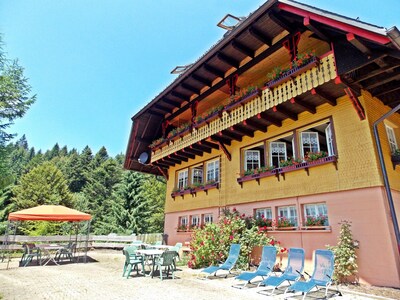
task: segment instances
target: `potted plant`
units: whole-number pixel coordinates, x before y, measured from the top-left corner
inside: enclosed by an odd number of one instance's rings
[[[149,146],[151,149],[157,148],[163,144],[166,140],[162,137],[161,137],[157,139],[152,142]]]
[[[272,219],[265,218],[262,214],[262,216],[255,219],[255,225],[258,226],[259,230],[264,232],[272,229]]]

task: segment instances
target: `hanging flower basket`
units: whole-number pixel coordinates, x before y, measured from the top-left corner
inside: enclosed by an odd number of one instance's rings
[[[400,165],[400,154],[394,154],[391,156],[391,160],[394,165]]]

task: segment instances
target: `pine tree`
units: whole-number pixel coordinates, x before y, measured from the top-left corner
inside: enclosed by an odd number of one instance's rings
[[[72,207],[72,196],[68,189],[67,183],[63,176],[62,172],[49,162],[46,162],[34,168],[28,173],[21,176],[20,184],[15,187],[14,190],[15,195],[13,199],[18,209],[23,209],[45,204],[51,204],[55,205],[60,204],[68,207]]]

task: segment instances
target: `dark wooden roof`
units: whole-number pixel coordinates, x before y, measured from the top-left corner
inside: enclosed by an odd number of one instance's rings
[[[161,136],[161,125],[164,120],[171,120],[190,109],[191,101],[201,101],[216,91],[223,88],[227,79],[236,74],[242,74],[281,48],[283,41],[296,32],[311,31],[315,38],[327,41],[333,45],[337,62],[338,73],[341,77],[343,83],[356,90],[365,89],[381,99],[386,104],[392,107],[399,103],[400,95],[400,41],[390,37],[385,29],[288,0],[269,0],[225,36],[173,82],[132,118],[133,123],[126,155],[125,168],[153,174],[161,175],[168,165],[153,166],[140,164],[137,159],[142,152],[149,152],[148,145],[155,139]],[[333,87],[326,86],[319,93],[331,99],[339,96]],[[311,108],[306,106],[297,104],[291,108],[294,115]],[[299,103],[306,104],[308,95],[303,95]],[[398,33],[397,28],[393,28],[391,33]],[[266,50],[255,52],[266,45]],[[284,36],[279,40],[275,40],[279,36]],[[313,105],[317,104],[314,96]]]

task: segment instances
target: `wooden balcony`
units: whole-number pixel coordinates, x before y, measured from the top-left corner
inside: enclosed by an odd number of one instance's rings
[[[221,116],[199,127],[193,126],[192,130],[178,139],[169,141],[152,152],[151,162],[164,167],[172,166],[186,159],[191,158],[213,148],[217,148],[222,144],[230,145],[232,140],[240,141],[244,135],[252,136],[253,132],[257,130],[266,131],[267,126],[272,125],[281,126],[282,120],[286,118],[297,120],[297,114],[305,110],[316,113],[315,107],[326,102],[336,106],[336,99],[339,95],[333,82],[337,75],[333,53],[329,52],[319,59],[319,64],[276,86],[272,89],[266,88],[261,92],[261,96],[257,95],[249,101],[228,110],[224,109]],[[320,89],[330,82],[329,93]]]

